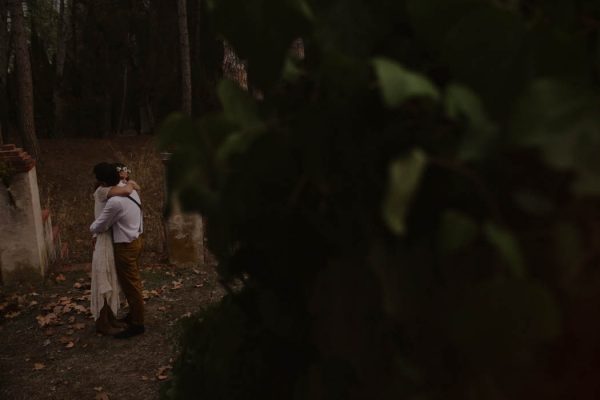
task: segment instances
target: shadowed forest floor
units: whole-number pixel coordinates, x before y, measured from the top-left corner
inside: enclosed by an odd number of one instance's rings
[[[0,398],[8,400],[45,399],[151,400],[158,399],[161,383],[169,379],[169,372],[177,351],[175,341],[180,320],[222,298],[223,292],[217,281],[213,266],[181,268],[164,265],[145,265],[142,270],[146,308],[146,334],[124,340],[120,340],[95,334],[93,319],[89,313],[89,264],[66,267],[61,271],[50,274],[45,284],[0,289],[0,341],[2,348],[0,355]]]

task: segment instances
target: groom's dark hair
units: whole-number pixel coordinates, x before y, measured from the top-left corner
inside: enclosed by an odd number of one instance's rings
[[[103,183],[109,186],[114,186],[118,184],[120,180],[119,175],[114,165],[104,162],[102,162],[94,166],[93,171],[98,181]]]

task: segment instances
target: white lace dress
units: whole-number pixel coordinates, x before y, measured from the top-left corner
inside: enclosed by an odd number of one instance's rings
[[[91,281],[91,305],[90,309],[94,319],[98,319],[100,311],[106,301],[116,317],[119,307],[119,298],[120,288],[116,272],[111,229],[105,232],[97,235],[95,247],[93,251]],[[100,215],[107,201],[107,194],[111,187],[98,187],[94,193],[95,207],[95,219]]]

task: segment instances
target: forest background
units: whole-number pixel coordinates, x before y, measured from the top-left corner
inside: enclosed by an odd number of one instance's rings
[[[3,106],[2,127],[7,137],[18,131],[27,149],[36,155],[35,137],[111,135],[126,131],[155,132],[162,148],[173,152],[167,181],[186,209],[199,211],[206,217],[208,245],[217,259],[221,282],[229,294],[216,306],[193,317],[181,341],[181,354],[173,370],[173,379],[162,388],[164,398],[278,398],[409,399],[596,398],[599,392],[600,324],[596,316],[600,306],[600,206],[600,166],[596,152],[600,144],[600,5],[589,0],[416,0],[394,1],[229,0],[164,2],[156,1],[28,1],[19,31],[20,0],[10,4],[12,48],[5,28],[0,33]],[[234,82],[226,79],[229,49],[234,49],[245,67]],[[32,79],[27,83],[27,65],[20,50],[30,54]]]

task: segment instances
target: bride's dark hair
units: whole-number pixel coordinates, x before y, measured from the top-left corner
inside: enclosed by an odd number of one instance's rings
[[[118,184],[120,180],[119,175],[114,165],[104,162],[100,163],[95,165],[93,169],[93,173],[95,174],[97,181],[104,184],[108,186],[114,186]]]

